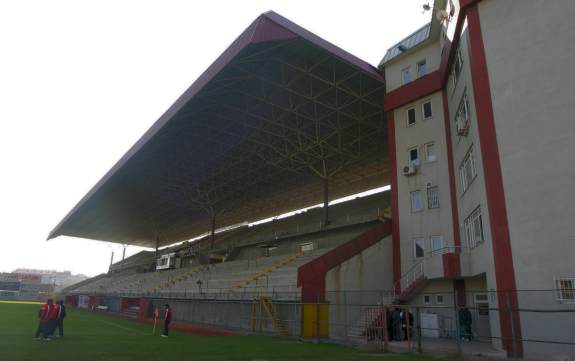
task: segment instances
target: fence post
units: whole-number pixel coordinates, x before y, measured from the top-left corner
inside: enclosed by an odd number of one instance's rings
[[[412,337],[411,332],[412,326],[410,322],[411,309],[407,306],[406,306],[404,314],[405,315],[406,323],[407,340],[408,344],[408,352],[411,353],[412,349]]]
[[[300,297],[299,303],[294,301],[293,306],[293,310],[292,323],[291,321],[292,325],[293,334],[295,335],[299,333],[299,336],[302,337],[301,318],[300,316],[300,327],[296,327],[298,326],[298,318],[297,316],[298,304],[300,305],[300,311],[301,309],[303,314],[303,302],[302,304],[301,299]]]
[[[514,359],[517,357],[516,333],[515,328],[515,323],[513,311],[511,304],[509,292],[509,290],[506,290],[505,293],[506,306],[508,314],[510,320],[511,332],[511,355],[507,355]]]
[[[320,340],[320,318],[319,314],[320,310],[319,303],[319,292],[316,296],[316,331],[317,341],[319,344]]]
[[[417,340],[417,344],[418,352],[421,353],[422,351],[422,341],[421,322],[421,312],[420,307],[416,307],[416,328]]]
[[[389,342],[388,325],[388,314],[389,310],[387,306],[385,306],[387,305],[383,306],[383,328],[384,326],[383,335],[384,339],[383,344],[383,348],[384,352],[388,352],[389,347],[388,342]]]
[[[347,343],[349,342],[348,337],[348,319],[347,300],[347,292],[345,291],[343,291],[343,296],[344,316],[344,326],[345,342]]]
[[[458,306],[458,292],[456,289],[454,292],[454,296],[453,301],[454,305],[453,310],[454,310],[455,328],[455,335],[458,355],[462,355],[462,353],[461,336],[460,338],[461,333],[459,321]]]

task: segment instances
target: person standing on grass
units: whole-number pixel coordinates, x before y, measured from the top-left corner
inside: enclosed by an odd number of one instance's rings
[[[51,338],[57,326],[58,322],[58,317],[60,309],[59,305],[57,304],[52,304],[52,305],[49,312],[48,319],[47,327],[48,329],[48,333],[47,331],[48,338]]]
[[[61,300],[58,302],[59,310],[57,321],[57,325],[59,337],[63,337],[64,335],[64,329],[63,325],[64,323],[64,319],[66,316],[66,308],[63,301]]]
[[[169,326],[171,322],[172,318],[172,311],[168,303],[165,305],[164,322],[164,329],[162,334],[161,337],[168,337],[169,331]]]
[[[43,339],[48,339],[48,326],[49,316],[52,306],[52,300],[48,299],[46,303],[42,305],[38,313],[39,321],[38,327],[35,335],[35,339],[39,340],[45,338]]]

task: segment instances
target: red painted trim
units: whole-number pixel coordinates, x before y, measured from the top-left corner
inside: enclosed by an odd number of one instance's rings
[[[325,301],[325,278],[328,271],[332,269],[372,246],[387,236],[391,234],[391,222],[385,222],[375,226],[367,231],[321,256],[303,265],[298,268],[298,278],[297,285],[302,288],[302,302],[321,302]]]
[[[452,278],[459,277],[461,274],[460,256],[459,253],[446,253],[442,255],[442,261],[443,267],[444,277],[448,278]]]
[[[453,281],[453,288],[457,295],[457,305],[460,307],[465,307],[467,302],[466,297],[466,291],[465,280],[461,279],[458,279]]]
[[[470,63],[476,110],[479,137],[482,157],[492,239],[495,273],[499,299],[499,306],[506,308],[509,303],[513,309],[517,310],[518,305],[515,274],[502,176],[493,109],[491,91],[478,8],[476,4],[467,10],[467,15],[469,31],[469,39]],[[509,354],[512,350],[511,338],[511,318],[509,312],[500,312],[500,323],[503,346]],[[515,337],[521,340],[520,314],[516,311],[511,312],[515,322]],[[521,342],[517,342],[515,346],[518,355],[509,355],[513,357],[521,356],[523,352]]]
[[[442,79],[440,71],[432,72],[420,78],[398,88],[397,89],[386,94],[384,100],[384,108],[388,111],[398,108],[415,100],[426,96],[441,89],[442,85]]]
[[[398,189],[398,181],[397,158],[396,150],[395,129],[394,112],[391,111],[387,113],[388,139],[388,150],[390,166],[390,179],[391,217],[393,266],[393,275],[395,292],[400,292],[400,281],[402,272],[401,267],[401,242],[400,235]]]
[[[448,106],[447,92],[443,88],[442,95],[442,99],[444,116],[445,138],[446,136],[447,155],[449,178],[449,182],[451,206],[453,229],[453,238],[455,247],[460,247],[461,243],[459,223],[457,196],[455,177],[455,167],[453,157],[453,150],[451,132],[450,116]]]

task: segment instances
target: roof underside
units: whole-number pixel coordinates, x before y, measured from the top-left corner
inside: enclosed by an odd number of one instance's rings
[[[62,235],[153,247],[157,237],[161,246],[188,239],[209,230],[214,214],[218,227],[260,219],[322,201],[324,179],[329,178],[330,199],[387,184],[386,147],[386,126],[383,108],[384,84],[382,76],[371,66],[274,13],[266,13],[257,18],[239,37],[144,135],[78,204],[50,234],[49,239]]]

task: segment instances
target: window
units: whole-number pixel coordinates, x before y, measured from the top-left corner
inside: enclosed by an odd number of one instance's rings
[[[423,295],[423,303],[427,305],[431,303],[431,296],[429,295]]]
[[[425,145],[426,155],[426,161],[429,162],[433,162],[437,160],[436,151],[436,147],[434,142],[430,142]]]
[[[410,67],[408,67],[402,70],[402,78],[403,84],[406,84],[412,81],[411,76]]]
[[[419,191],[414,191],[410,193],[411,203],[411,211],[414,212],[421,211],[423,208],[421,196],[421,192],[418,190]]]
[[[469,127],[470,121],[470,110],[469,103],[466,91],[464,91],[456,113],[455,119],[457,135],[460,136],[464,136],[468,134]]]
[[[409,108],[407,111],[407,125],[410,126],[415,125],[416,121],[416,109],[414,108]]]
[[[555,280],[556,287],[557,301],[562,302],[575,302],[575,278],[561,278]]]
[[[440,207],[439,194],[438,186],[427,187],[428,208],[429,209],[435,209]]]
[[[427,65],[425,60],[423,60],[418,63],[417,64],[417,71],[418,77],[421,77],[427,74]]]
[[[457,81],[459,77],[460,73],[462,69],[463,61],[460,50],[458,49],[455,55],[455,57],[451,73],[452,81],[452,91],[454,91],[456,87]]]
[[[414,242],[414,257],[417,258],[424,258],[425,254],[425,240],[423,239],[415,239]]]
[[[439,304],[444,304],[444,296],[442,295],[436,295],[436,303]]]
[[[473,151],[473,147],[471,147],[462,162],[459,168],[459,172],[460,178],[461,183],[462,193],[466,191],[469,187],[472,182],[475,178],[477,174],[476,168]]]
[[[484,241],[483,227],[482,220],[482,216],[480,207],[478,207],[464,220],[465,233],[469,248],[474,248],[480,243]]]
[[[432,108],[431,101],[426,101],[428,102],[423,103],[422,107],[422,111],[423,117],[424,120],[432,118]]]
[[[435,254],[440,254],[444,253],[445,249],[444,241],[443,236],[439,235],[437,236],[431,236],[431,245],[432,253]]]
[[[418,147],[414,147],[414,148],[409,149],[408,154],[408,161],[410,165],[419,165],[419,158],[418,151]]]

